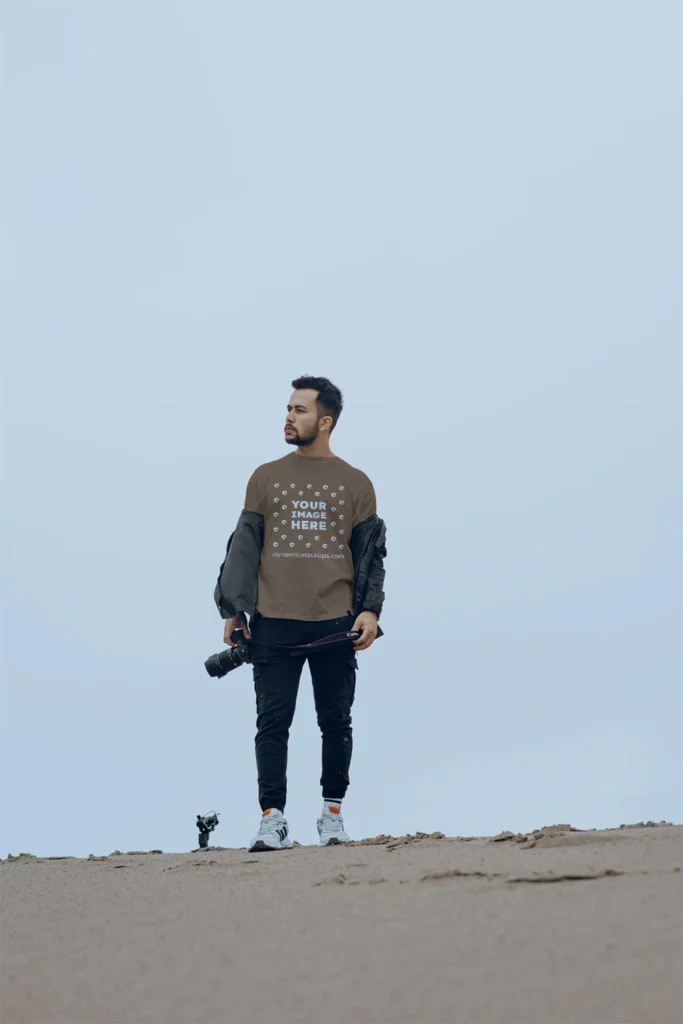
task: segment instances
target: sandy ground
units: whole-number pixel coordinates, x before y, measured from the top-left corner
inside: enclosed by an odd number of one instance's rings
[[[124,854],[88,860],[21,857],[2,863],[1,1021],[5,1024],[148,1024],[408,1024],[613,1024],[677,1024],[683,1020],[682,961],[681,828],[663,826],[581,833],[557,826],[526,837],[455,839],[421,836],[369,841],[346,848],[297,847],[290,851],[252,856],[244,850],[213,849],[193,854]]]

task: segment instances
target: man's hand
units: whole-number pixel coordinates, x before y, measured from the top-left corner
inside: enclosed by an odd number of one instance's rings
[[[242,629],[246,638],[251,640],[251,636],[247,622],[245,613],[239,613],[225,621],[224,634],[223,640],[230,647],[236,646],[231,639],[233,631],[240,628]]]
[[[362,631],[362,635],[354,644],[354,649],[357,651],[368,649],[372,644],[377,636],[378,624],[378,619],[375,613],[370,611],[364,611],[359,614],[352,628],[355,631]]]

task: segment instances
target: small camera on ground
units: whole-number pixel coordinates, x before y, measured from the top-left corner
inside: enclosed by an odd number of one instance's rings
[[[197,827],[199,831],[199,837],[198,844],[200,849],[206,849],[209,844],[209,834],[218,826],[219,812],[211,812],[207,814],[197,816]]]

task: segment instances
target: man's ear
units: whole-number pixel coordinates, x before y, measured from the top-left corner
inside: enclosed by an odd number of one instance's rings
[[[319,422],[319,429],[329,433],[332,430],[333,420],[331,416],[322,416]]]

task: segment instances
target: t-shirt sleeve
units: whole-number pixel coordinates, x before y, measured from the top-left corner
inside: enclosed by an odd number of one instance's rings
[[[263,475],[259,467],[252,475],[247,485],[244,507],[245,511],[252,512],[264,515],[263,484]]]
[[[356,497],[354,515],[354,526],[364,521],[376,513],[376,497],[373,485],[368,477],[362,474],[359,480],[359,484]]]

